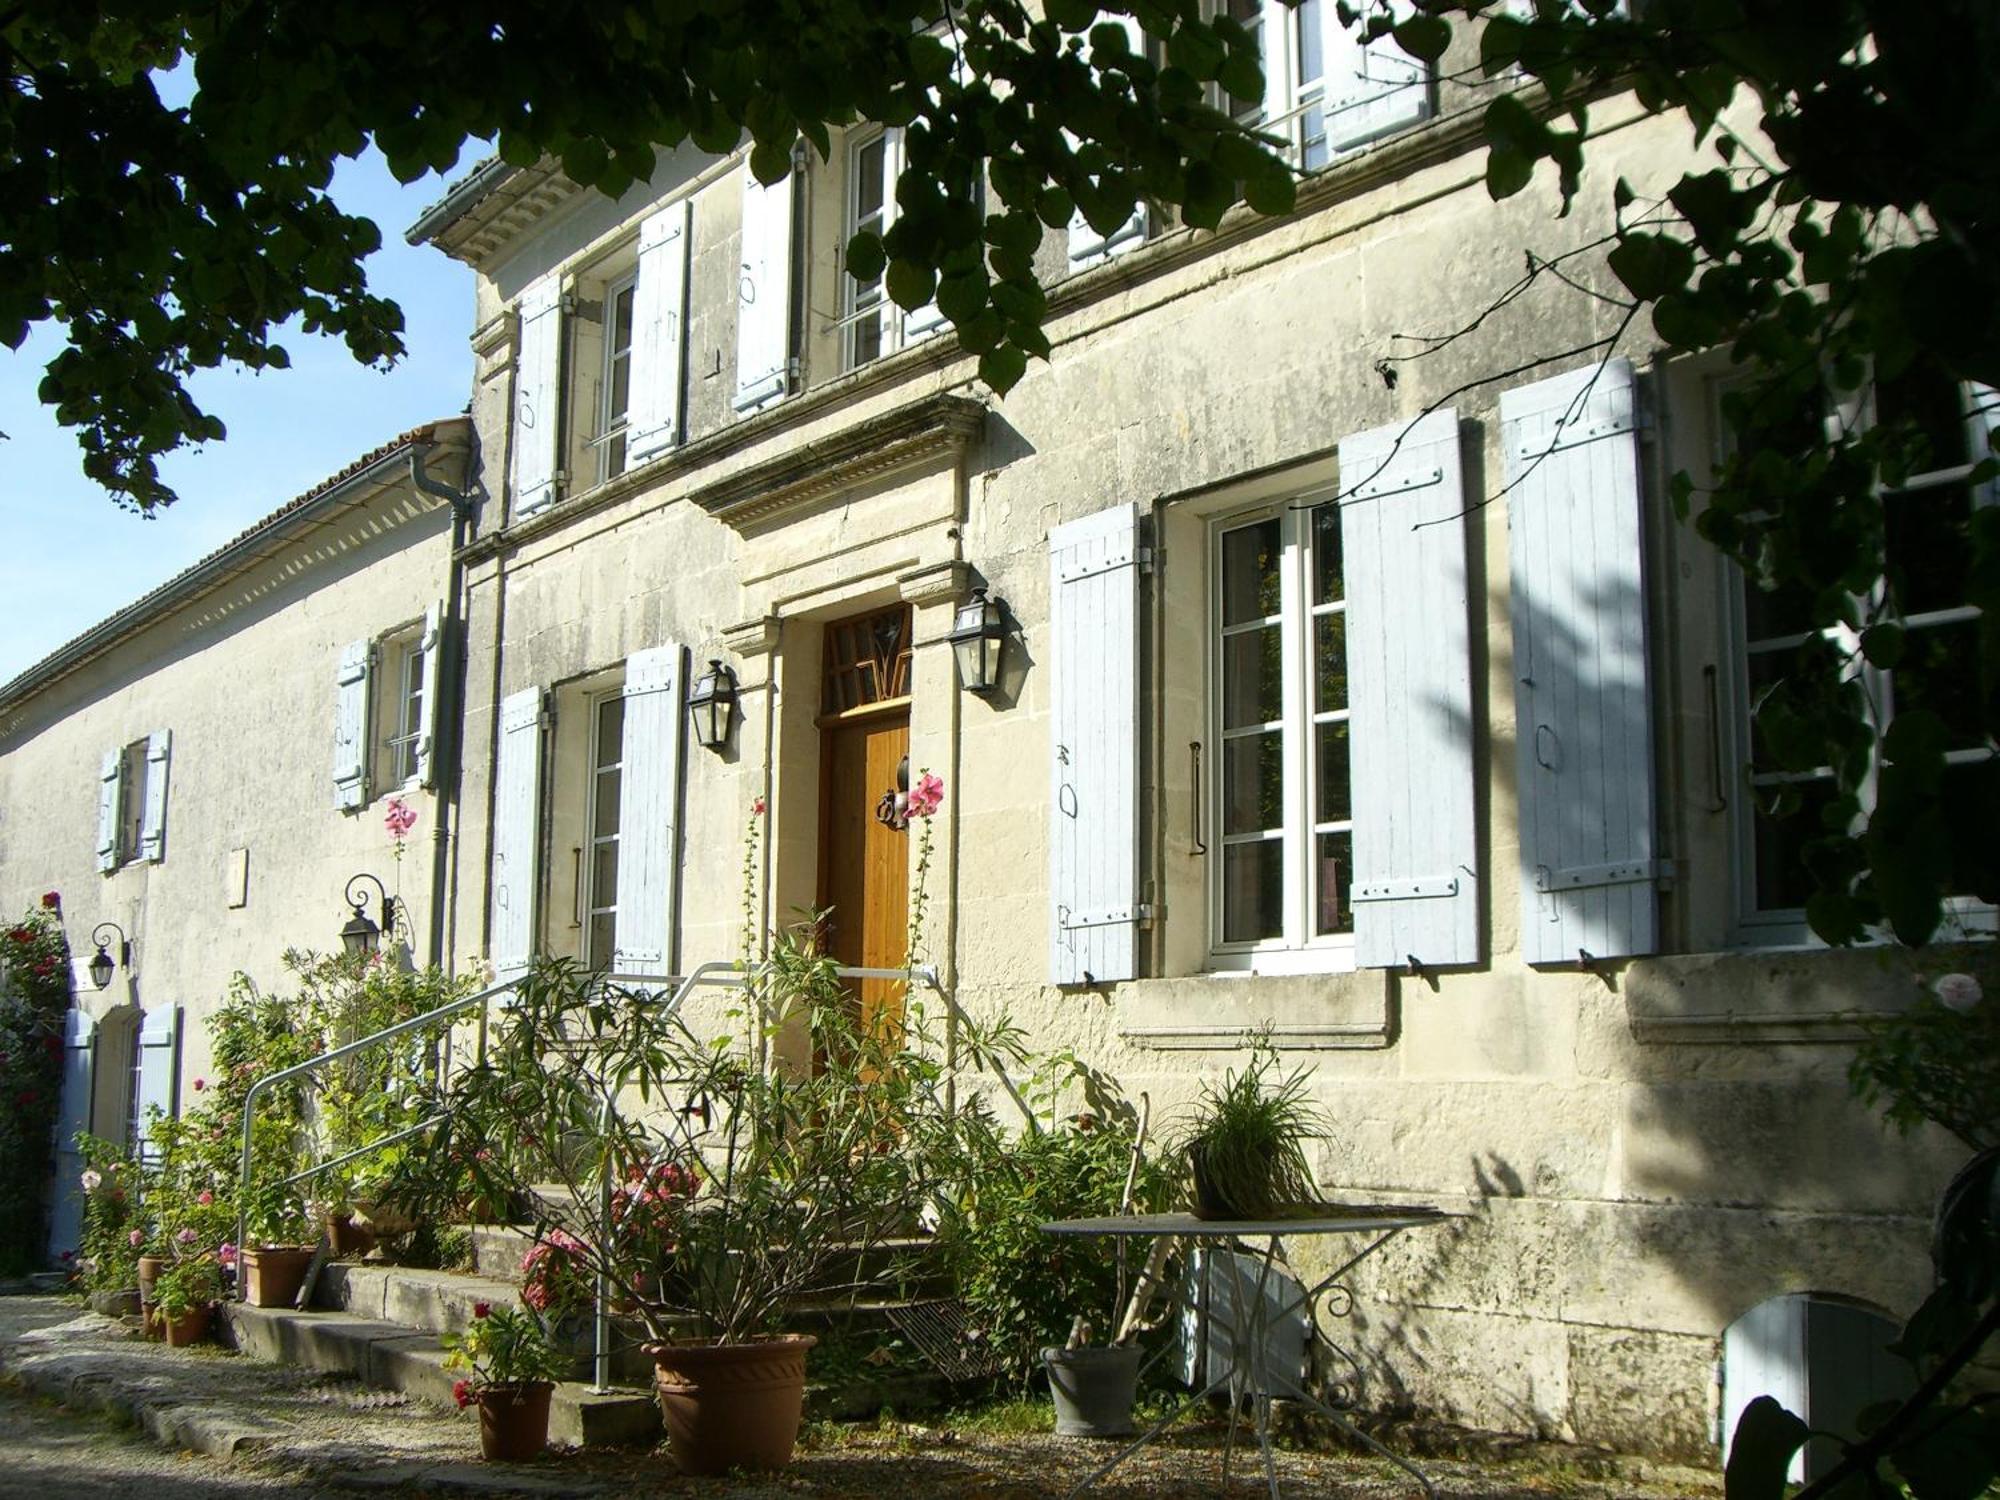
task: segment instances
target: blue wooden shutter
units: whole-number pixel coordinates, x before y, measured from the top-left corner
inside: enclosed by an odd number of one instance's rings
[[[150,735],[146,742],[146,765],[145,798],[140,831],[140,856],[148,862],[157,863],[164,859],[170,761],[172,736],[170,730],[159,730]]]
[[[1132,214],[1108,235],[1100,234],[1088,224],[1080,211],[1073,215],[1068,228],[1068,256],[1073,268],[1080,269],[1120,254],[1145,242],[1148,211],[1143,200],[1135,203]],[[1134,16],[1105,13],[1100,18],[1098,25],[1118,25],[1125,31],[1128,49],[1139,58],[1146,55],[1147,44],[1145,35]]]
[[[1772,1298],[1747,1311],[1725,1331],[1723,1341],[1722,1448],[1725,1465],[1732,1447],[1736,1428],[1745,1408],[1758,1396],[1770,1396],[1792,1413],[1805,1417],[1808,1410],[1805,1298],[1796,1294]],[[1803,1476],[1803,1455],[1795,1456],[1787,1478],[1797,1483]]]
[[[435,751],[440,710],[438,699],[439,684],[444,680],[441,665],[445,650],[443,635],[443,607],[441,603],[430,606],[426,611],[418,648],[422,654],[420,677],[421,691],[415,760],[418,782],[423,787],[436,788],[438,761]]]
[[[117,869],[120,863],[120,803],[122,786],[123,758],[122,751],[114,749],[104,753],[100,768],[98,807],[99,818],[96,856],[98,869],[106,873]]]
[[[1124,504],[1055,528],[1050,534],[1052,695],[1051,974],[1055,984],[1106,982],[1136,977],[1138,970],[1139,868],[1138,825],[1138,636],[1139,510]]]
[[[633,320],[627,448],[628,464],[633,467],[681,442],[681,416],[685,361],[685,324],[689,249],[690,201],[683,199],[652,214],[641,224]]]
[[[1347,633],[1355,866],[1352,886],[1357,962],[1365,967],[1472,965],[1480,959],[1472,715],[1465,507],[1457,415],[1448,409],[1345,439],[1339,444],[1343,568],[1348,604]]]
[[[671,645],[636,653],[626,662],[620,802],[615,970],[624,973],[667,973],[674,965],[673,937],[679,865],[685,650]]]
[[[65,1014],[63,1069],[54,1143],[56,1158],[55,1194],[51,1209],[48,1247],[52,1258],[80,1248],[83,1222],[83,1195],[79,1178],[86,1165],[77,1144],[77,1136],[92,1129],[92,1105],[95,1075],[95,1023],[88,1013],[73,1008]]]
[[[1340,25],[1331,4],[1322,5],[1326,74],[1324,83],[1328,148],[1336,154],[1420,121],[1430,113],[1430,83],[1427,66],[1406,54],[1388,34],[1364,44],[1351,30]],[[1392,7],[1399,22],[1414,12],[1410,0],[1393,0]],[[1283,12],[1266,20],[1267,28],[1285,18]]]
[[[497,979],[510,979],[525,970],[534,951],[538,868],[540,787],[543,732],[543,690],[531,688],[504,698],[500,705],[500,737],[495,768],[494,813],[489,924],[489,955]]]
[[[561,344],[562,319],[559,275],[551,273],[530,284],[521,294],[518,315],[513,446],[513,516],[526,516],[546,506],[555,498],[560,478]]]
[[[745,162],[742,181],[741,270],[735,409],[747,413],[783,396],[788,392],[791,323],[793,202],[796,171],[770,186],[760,184]]]
[[[135,1098],[134,1138],[139,1141],[142,1156],[150,1159],[158,1156],[151,1143],[151,1112],[155,1109],[168,1118],[177,1115],[180,1024],[181,1012],[176,1004],[146,1012],[138,1034],[137,1088]]]
[[[1656,949],[1653,751],[1642,552],[1642,515],[1632,367],[1620,358],[1502,394],[1500,407],[1510,521],[1512,648],[1515,677],[1523,955],[1531,965],[1650,953]]]
[[[334,807],[348,812],[365,805],[369,734],[368,704],[372,654],[370,641],[363,639],[349,643],[343,649],[336,668],[336,695],[334,725],[333,788]]]

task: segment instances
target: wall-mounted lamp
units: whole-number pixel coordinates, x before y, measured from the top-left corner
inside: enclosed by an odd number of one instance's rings
[[[1000,685],[1000,668],[1005,642],[1002,600],[988,598],[986,588],[981,586],[974,589],[969,599],[958,608],[953,628],[948,637],[955,655],[962,687],[973,693],[987,696]]]
[[[360,957],[377,951],[383,931],[393,929],[396,913],[395,899],[389,895],[379,878],[364,872],[351,877],[345,886],[344,899],[352,908],[352,915],[343,927],[340,935],[344,950],[350,957]],[[380,926],[370,919],[366,910],[366,890],[357,898],[354,890],[362,882],[372,882],[380,896],[382,918]]]
[[[116,923],[108,921],[99,924],[92,932],[92,940],[97,950],[89,962],[88,971],[94,988],[101,991],[107,987],[113,977],[115,968],[121,967],[129,970],[131,962],[131,946],[129,938]],[[111,934],[115,934],[118,944],[118,956],[115,963],[108,949],[111,941]]]
[[[724,748],[738,699],[737,680],[734,671],[718,659],[711,659],[706,670],[696,682],[689,694],[687,704],[694,739],[704,748],[719,752]]]

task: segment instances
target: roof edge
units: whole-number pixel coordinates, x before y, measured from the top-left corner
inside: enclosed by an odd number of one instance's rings
[[[473,210],[488,196],[521,170],[497,156],[487,158],[456,184],[450,187],[439,201],[427,208],[405,232],[405,242],[416,248],[433,241]]]

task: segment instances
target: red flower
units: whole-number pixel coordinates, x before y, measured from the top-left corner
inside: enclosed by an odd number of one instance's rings
[[[61,1054],[64,1045],[62,1039],[56,1036],[49,1036],[44,1039],[45,1050],[52,1055]]]
[[[206,1086],[205,1078],[197,1077],[192,1082],[192,1087],[194,1091],[199,1092],[203,1091]]]
[[[489,1317],[491,1310],[490,1304],[482,1301],[473,1303],[472,1316],[476,1319],[485,1319]]]
[[[30,929],[23,927],[16,927],[11,929],[8,935],[14,942],[24,944],[32,942],[34,936]]]
[[[61,1253],[60,1259],[64,1261],[74,1260],[75,1252],[71,1250],[66,1250]]]
[[[24,1108],[32,1106],[36,1101],[38,1096],[36,1091],[32,1088],[22,1090],[17,1096],[17,1105]]]
[[[467,1380],[461,1379],[455,1382],[452,1388],[453,1399],[457,1407],[462,1410],[470,1404],[472,1397],[470,1385]]]
[[[41,905],[44,910],[59,911],[61,900],[59,892],[52,890],[43,894],[41,898]]]

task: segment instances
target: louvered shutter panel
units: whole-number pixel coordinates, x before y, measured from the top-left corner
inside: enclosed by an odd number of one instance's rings
[[[649,216],[641,225],[634,305],[627,446],[628,465],[634,466],[677,445],[681,439],[681,417],[685,356],[685,327],[689,249],[690,201],[683,199]]]
[[[145,796],[140,839],[140,855],[148,862],[158,863],[164,859],[171,742],[171,730],[159,730],[149,736],[147,742]]]
[[[1351,719],[1355,870],[1351,888],[1358,964],[1365,967],[1444,966],[1474,964],[1480,958],[1465,519],[1458,418],[1448,409],[1345,439],[1339,444],[1343,570],[1347,601],[1347,668]]]
[[[785,395],[788,389],[791,313],[794,172],[770,187],[759,183],[746,164],[743,171],[741,271],[735,410],[747,412]]]
[[[511,979],[526,969],[534,950],[542,741],[542,689],[533,687],[503,699],[500,706],[500,738],[495,773],[489,956],[498,980]]]
[[[1051,854],[1052,933],[1051,974],[1056,984],[1108,982],[1136,977],[1138,970],[1138,633],[1139,511],[1125,504],[1055,528],[1050,535],[1053,680]]]
[[[105,873],[115,870],[119,864],[119,821],[123,758],[121,750],[106,751],[101,764],[99,791],[99,827],[97,849],[97,868]]]
[[[333,797],[335,808],[350,812],[365,804],[368,751],[368,706],[372,651],[369,640],[364,639],[349,643],[342,651],[336,670],[336,697],[334,722]]]
[[[1795,1415],[1808,1415],[1806,1347],[1806,1298],[1792,1295],[1772,1298],[1747,1311],[1725,1331],[1723,1343],[1722,1448],[1726,1465],[1743,1410],[1758,1396],[1770,1396]],[[1796,1483],[1803,1478],[1803,1454],[1795,1456],[1787,1478]]]
[[[1331,5],[1323,7],[1327,139],[1330,151],[1338,153],[1420,121],[1430,114],[1431,88],[1427,66],[1407,54],[1388,34],[1366,43],[1337,21]],[[1391,0],[1398,23],[1413,13],[1412,0]]]
[[[415,759],[418,783],[427,789],[436,787],[436,737],[439,720],[438,691],[444,676],[441,669],[445,650],[443,630],[443,604],[431,605],[426,611],[420,641],[421,656],[421,697]]]
[[[1653,751],[1642,558],[1642,517],[1632,368],[1626,360],[1612,360],[1502,394],[1500,409],[1509,509],[1523,955],[1531,965],[1651,953],[1656,947]]]
[[[513,445],[513,516],[530,515],[554,500],[558,481],[561,392],[561,304],[559,276],[550,273],[527,286],[520,298]]]
[[[152,1145],[151,1112],[156,1109],[166,1117],[176,1116],[179,1057],[180,1009],[177,1004],[146,1012],[138,1037],[138,1085],[135,1097],[134,1134],[140,1140],[142,1159],[157,1159],[158,1151]]]
[[[1141,201],[1135,203],[1132,214],[1108,235],[1098,233],[1085,219],[1080,211],[1074,214],[1068,227],[1068,255],[1073,269],[1079,269],[1113,257],[1144,242],[1146,231],[1146,205]],[[1126,32],[1128,50],[1141,57],[1146,53],[1146,37],[1134,16],[1107,13],[1100,17],[1098,25],[1117,24]]]
[[[82,1009],[70,1009],[65,1016],[63,1067],[54,1144],[56,1156],[55,1196],[51,1208],[48,1248],[52,1259],[80,1248],[83,1219],[83,1195],[79,1178],[86,1165],[76,1139],[80,1133],[91,1131],[95,1057],[95,1022]]]
[[[635,653],[626,663],[620,805],[615,969],[623,973],[667,973],[673,968],[673,923],[678,891],[685,651],[678,645]]]

